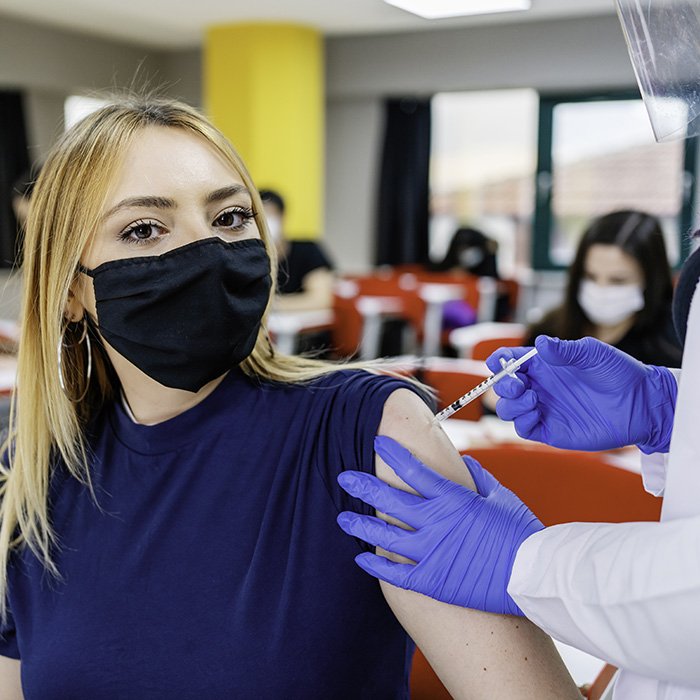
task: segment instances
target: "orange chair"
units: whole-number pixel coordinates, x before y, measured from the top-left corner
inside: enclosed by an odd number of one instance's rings
[[[484,360],[494,351],[500,347],[521,345],[526,333],[526,327],[521,323],[485,322],[461,328],[454,329],[450,334],[449,341],[458,352],[460,357],[469,359]]]
[[[605,522],[654,521],[659,519],[662,501],[644,491],[640,475],[615,466],[605,461],[605,454],[560,450],[543,445],[511,444],[496,447],[470,450],[469,454],[477,460],[501,482],[520,497],[546,526],[568,522]]]
[[[365,359],[371,359],[379,354],[379,331],[385,320],[395,318],[407,321],[420,333],[424,309],[424,305],[413,288],[407,287],[401,283],[401,274],[395,272],[391,269],[381,269],[365,275],[347,275],[337,280],[335,284],[333,308],[336,320],[331,331],[333,348],[339,356],[353,356],[359,353],[364,355]],[[363,347],[369,336],[373,335],[371,347]]]
[[[355,287],[350,284],[343,286],[342,282],[334,289],[333,304],[334,322],[331,329],[331,344],[334,351],[339,357],[352,357],[358,352],[362,337],[363,319],[356,305],[357,292]]]
[[[435,302],[434,296],[463,299],[478,309],[479,297],[479,278],[462,272],[437,272],[423,269],[414,265],[403,265],[392,268],[391,273],[383,271],[384,276],[391,275],[397,288],[395,293],[403,298],[405,303],[404,319],[410,322],[416,334],[416,340],[424,344],[426,334],[433,330],[426,328],[429,305]],[[435,350],[429,350],[423,347],[424,354],[435,354]],[[446,335],[442,344],[448,343]],[[442,299],[439,303],[445,303]]]
[[[449,301],[461,300],[467,303],[478,314],[481,307],[482,297],[481,278],[461,271],[448,271],[440,272],[424,270],[413,275],[418,285],[417,293],[423,303],[423,328],[425,335],[420,336],[423,343],[423,354],[434,355],[440,353],[441,348],[449,345],[449,329],[443,329],[443,322],[444,304]],[[443,299],[435,304],[435,297]]]
[[[590,700],[600,700],[608,685],[611,681],[617,669],[616,667],[609,664],[606,664],[589,688],[586,697]]]
[[[332,346],[340,356],[351,356],[358,353],[366,331],[369,317],[373,327],[389,318],[397,318],[409,323],[415,334],[416,341],[425,343],[425,335],[430,337],[430,344],[439,344],[433,324],[430,325],[430,333],[425,333],[429,307],[434,311],[435,301],[432,296],[441,292],[449,298],[462,298],[476,309],[480,308],[483,279],[461,272],[435,272],[421,269],[414,265],[391,268],[381,268],[366,274],[346,275],[336,280],[333,308],[336,316],[336,321],[332,330]],[[368,298],[378,301],[377,308],[387,305],[387,309],[368,314],[362,309],[362,301]],[[444,332],[439,340],[443,346],[448,343],[448,332]],[[435,353],[431,349],[428,354]]]
[[[439,679],[423,654],[417,646],[412,663],[410,679],[410,700],[452,700],[452,696]]]
[[[520,346],[524,343],[524,338],[519,336],[510,338],[490,339],[477,342],[474,346],[472,354],[473,359],[484,361],[495,351],[502,347],[515,347]]]
[[[639,475],[612,465],[605,461],[605,454],[560,450],[542,445],[517,444],[470,450],[469,454],[477,460],[501,482],[520,497],[546,526],[568,522],[602,522],[655,521],[659,519],[662,501],[645,492]],[[450,698],[446,690],[419,650],[416,650],[411,680],[411,700],[428,700],[432,698]],[[589,697],[599,697],[616,669],[608,664],[601,672],[589,691]],[[414,676],[417,695],[413,696]]]
[[[439,411],[443,409],[486,379],[491,374],[483,362],[450,358],[432,358],[425,361],[422,370],[421,379],[436,391]],[[453,415],[455,419],[478,421],[482,416],[481,396]]]

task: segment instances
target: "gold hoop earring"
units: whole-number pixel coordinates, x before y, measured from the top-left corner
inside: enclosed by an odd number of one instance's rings
[[[57,358],[58,372],[60,385],[64,393],[69,400],[74,403],[78,403],[84,399],[87,393],[90,383],[92,367],[92,354],[87,321],[85,316],[82,317],[83,327],[81,336],[76,343],[65,343],[64,338],[68,325],[63,331],[59,340],[57,351]],[[62,363],[62,352],[63,348],[77,347],[84,342],[86,343],[87,361],[87,369],[84,392],[77,398],[72,398],[69,393],[63,376]]]

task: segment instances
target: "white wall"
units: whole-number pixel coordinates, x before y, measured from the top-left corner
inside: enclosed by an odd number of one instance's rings
[[[23,91],[30,158],[40,161],[63,129],[64,98],[72,94],[85,94],[109,88],[139,87],[160,88],[165,92],[196,105],[200,103],[200,51],[164,52],[63,30],[58,30],[0,15],[0,89]],[[20,275],[0,268],[0,318],[17,318],[20,307]]]
[[[199,105],[200,99],[199,52],[184,51],[180,52],[153,51],[149,48],[64,30],[59,30],[0,15],[0,89],[16,89],[24,92],[29,134],[28,138],[33,157],[41,158],[62,128],[64,98],[72,94],[86,94],[111,88],[136,87],[163,88],[167,93]]]
[[[345,272],[362,272],[374,257],[374,225],[376,208],[381,144],[382,106],[375,98],[354,98],[330,100],[327,107],[327,138],[326,161],[327,178],[326,191],[326,225],[324,233],[324,242],[338,268]]]

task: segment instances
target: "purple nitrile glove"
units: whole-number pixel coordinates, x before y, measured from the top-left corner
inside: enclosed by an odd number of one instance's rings
[[[539,335],[535,342],[538,353],[518,370],[515,377],[506,377],[493,387],[500,398],[496,405],[496,413],[504,420],[512,421],[519,436],[560,448],[591,451],[607,450],[635,444],[645,453],[667,452],[669,448],[677,393],[677,382],[668,368],[645,365],[620,350],[588,336],[573,342]],[[500,348],[486,360],[491,371],[500,371],[499,358],[519,358],[530,348]]]
[[[375,439],[375,450],[403,481],[419,492],[418,496],[390,486],[370,474],[352,471],[343,472],[338,477],[339,484],[350,494],[364,501],[383,513],[397,518],[415,530],[408,530],[389,524],[377,518],[346,511],[337,516],[339,525],[349,534],[412,560],[417,564],[400,564],[368,552],[357,555],[356,561],[365,571],[393,585],[418,592],[444,602],[494,613],[522,615],[521,611],[506,591],[516,553],[524,540],[545,527],[520,500],[470,457],[463,457],[480,493],[444,478],[421,462],[403,447],[388,437],[380,436]]]

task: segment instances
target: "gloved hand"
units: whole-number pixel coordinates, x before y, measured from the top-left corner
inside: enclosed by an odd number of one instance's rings
[[[538,354],[522,366],[514,377],[506,377],[493,387],[500,398],[496,405],[496,412],[503,420],[514,421],[516,432],[522,437],[560,448],[593,451],[610,449],[636,444],[647,454],[669,450],[678,385],[669,369],[644,364],[615,348],[590,337],[575,341],[566,341],[539,335],[535,342]],[[530,348],[500,348],[485,361],[492,372],[501,370],[499,358],[521,357]]]
[[[506,591],[517,549],[526,538],[545,527],[522,502],[470,457],[463,458],[478,488],[479,493],[442,477],[411,455],[409,451],[388,437],[375,438],[375,451],[403,480],[423,496],[418,496],[390,486],[373,476],[362,472],[348,471],[338,475],[338,482],[347,492],[415,529],[411,531],[389,524],[377,518],[346,511],[338,515],[338,523],[347,533],[413,560],[416,564],[400,564],[368,552],[357,555],[356,562],[367,572],[398,587],[413,590],[444,602],[496,613],[522,615],[521,611]]]

